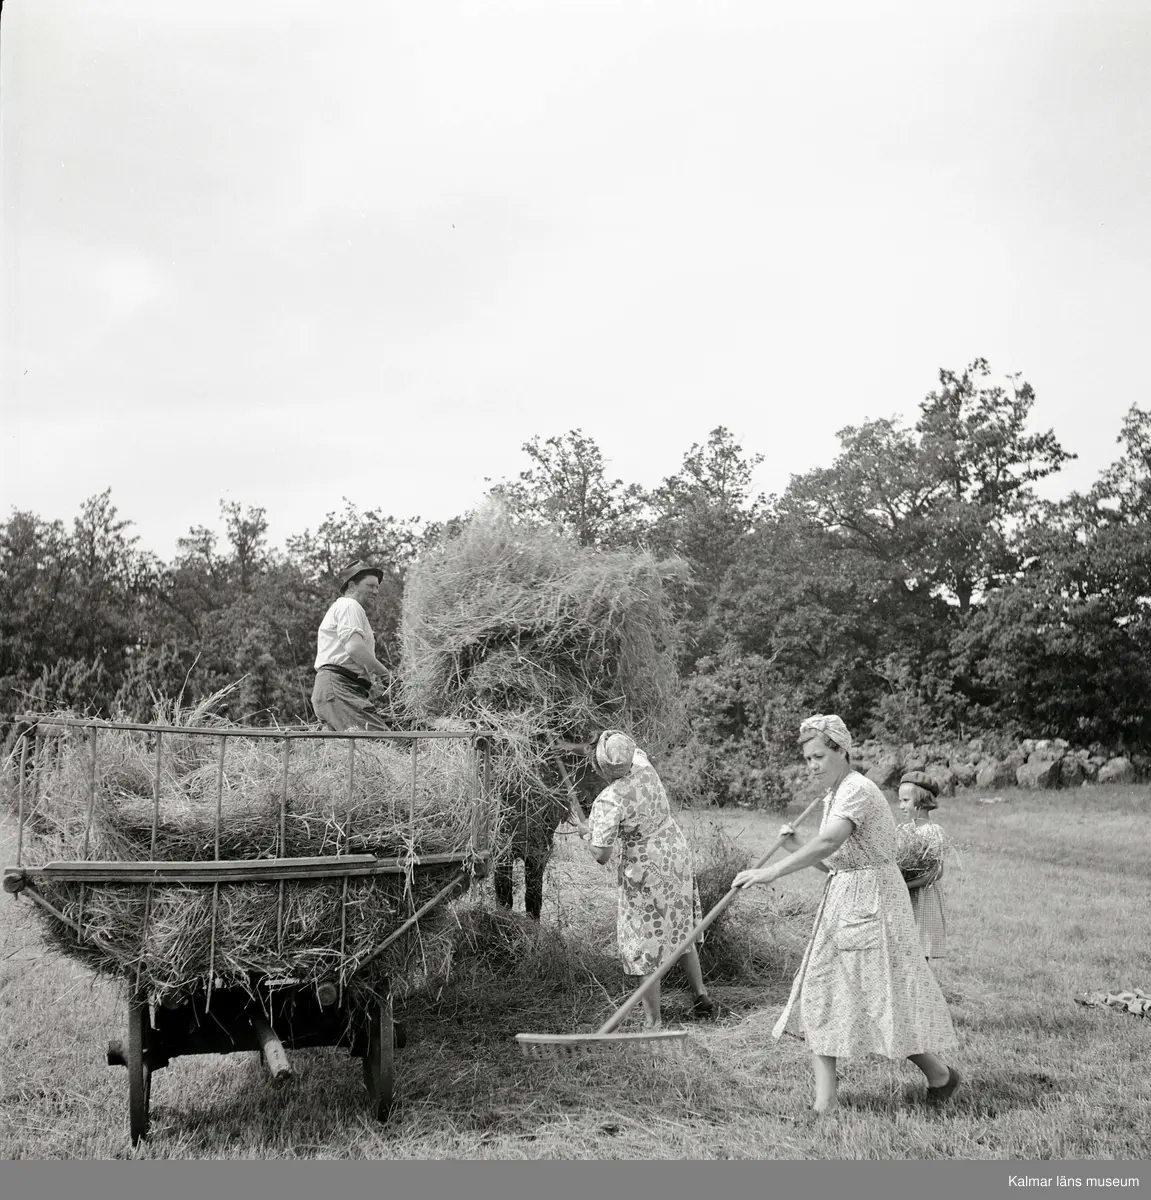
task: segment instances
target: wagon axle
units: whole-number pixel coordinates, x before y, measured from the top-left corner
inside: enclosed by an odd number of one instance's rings
[[[127,1053],[121,1039],[110,1039],[107,1048],[107,1065],[128,1067]],[[145,1058],[150,1071],[158,1070],[169,1065],[169,1059],[160,1057],[154,1054],[146,1054]]]

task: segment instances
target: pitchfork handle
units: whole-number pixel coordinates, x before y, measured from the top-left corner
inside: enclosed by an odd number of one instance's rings
[[[664,977],[701,934],[711,926],[733,901],[741,890],[733,886],[716,905],[676,948],[658,970],[646,978],[641,986],[609,1018],[597,1032],[597,1036],[614,1032],[647,992]],[[756,864],[754,869],[759,869],[784,845],[790,835],[778,838]],[[792,824],[796,828],[807,818],[822,801],[821,796],[811,802],[808,806]]]
[[[586,822],[586,818],[581,807],[574,787],[563,762],[557,754],[556,760],[569,794],[569,804],[572,816],[576,817],[580,823]]]

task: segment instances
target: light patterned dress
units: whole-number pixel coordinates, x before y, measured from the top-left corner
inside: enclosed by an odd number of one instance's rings
[[[596,798],[589,814],[590,844],[606,848],[620,842],[617,932],[619,957],[625,975],[646,975],[655,971],[698,922],[698,897],[694,887],[690,847],[681,829],[672,816],[666,791],[646,756],[637,749],[630,774],[607,785]]]
[[[937,845],[940,859],[940,872],[933,883],[908,891],[924,955],[929,959],[946,958],[946,918],[943,889],[941,883],[943,876],[944,835],[939,826],[929,821],[916,826],[916,835]]]
[[[839,1058],[875,1054],[896,1060],[915,1053],[948,1051],[957,1045],[954,1028],[939,985],[925,961],[906,886],[896,863],[896,824],[886,800],[877,786],[853,770],[825,799],[821,827],[834,817],[847,818],[855,828],[841,847],[823,861],[831,870],[809,942],[785,1008],[772,1033],[778,1039],[784,1032],[804,1037],[814,1054]]]

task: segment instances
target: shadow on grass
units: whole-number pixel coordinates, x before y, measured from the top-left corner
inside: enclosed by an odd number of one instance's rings
[[[259,1055],[250,1052],[236,1057],[222,1079],[206,1061],[197,1067],[188,1059],[177,1059],[153,1077],[150,1139],[141,1145],[140,1155],[170,1157],[176,1146],[182,1155],[214,1157],[264,1157],[271,1150],[278,1156],[305,1156],[321,1151],[329,1157],[333,1147],[347,1144],[349,1127],[372,1118],[359,1060],[342,1050],[318,1049],[294,1053],[291,1059],[295,1075],[288,1083],[274,1084],[264,1070]]]
[[[841,1095],[841,1102],[851,1111],[890,1118],[902,1111],[922,1117],[981,1119],[996,1118],[1014,1110],[1035,1109],[1041,1099],[1068,1090],[1055,1076],[1041,1071],[981,1072],[971,1075],[964,1073],[963,1083],[952,1100],[937,1108],[925,1102],[925,1084],[903,1084],[896,1091],[889,1087],[846,1087]]]
[[[1069,996],[1065,1005],[1053,1005],[1049,1008],[1026,1006],[1005,1009],[1001,1011],[965,1014],[963,1024],[974,1031],[986,1034],[998,1031],[1017,1031],[1032,1035],[1041,1030],[1047,1037],[1056,1034],[1082,1034],[1089,1028],[1090,1020],[1083,1007],[1076,1005]]]

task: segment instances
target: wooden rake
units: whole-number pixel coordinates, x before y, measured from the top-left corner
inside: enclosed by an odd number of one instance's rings
[[[593,1033],[579,1034],[552,1034],[518,1033],[516,1039],[524,1056],[537,1059],[564,1059],[590,1055],[605,1050],[644,1049],[654,1053],[671,1053],[681,1048],[687,1035],[687,1030],[653,1030],[641,1032],[619,1033],[618,1028],[641,1000],[667,974],[680,958],[729,906],[741,890],[733,886],[681,942],[655,973],[646,978],[639,988]],[[788,840],[781,835],[755,864],[754,869],[760,869]],[[821,796],[810,803],[792,824],[795,829],[823,802]]]

